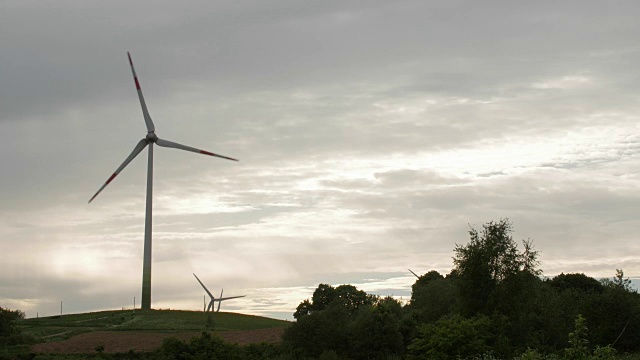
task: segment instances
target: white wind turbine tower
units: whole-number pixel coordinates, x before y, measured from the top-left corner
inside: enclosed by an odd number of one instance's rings
[[[247,295],[228,297],[224,298],[222,297],[223,293],[223,288],[222,290],[219,298],[216,299],[212,294],[194,273],[194,276],[210,297],[211,300],[208,305],[205,311],[205,312],[212,311],[214,306],[214,302],[218,302],[218,306],[216,312],[219,312],[222,300],[223,301],[238,298],[244,297]]]
[[[238,161],[237,159],[232,158],[187,146],[170,141],[161,139],[156,136],[154,124],[149,114],[133,64],[129,53],[127,53],[142,110],[148,133],[145,138],[139,141],[132,152],[108,179],[89,201],[89,204],[147,145],[149,146],[148,159],[146,203],[145,224],[144,250],[141,309],[146,310],[151,309],[151,257],[152,235],[152,196],[153,174],[153,147],[154,143],[163,147],[173,148],[197,153],[221,158],[229,160]]]

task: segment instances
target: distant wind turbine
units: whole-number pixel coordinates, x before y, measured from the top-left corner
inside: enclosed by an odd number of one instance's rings
[[[219,298],[216,299],[212,294],[194,273],[194,276],[200,284],[210,297],[211,299],[205,311],[206,312],[211,311],[209,310],[213,311],[214,306],[214,302],[218,302],[218,306],[216,312],[219,312],[222,300],[223,301],[238,298],[244,297],[247,295],[239,296],[228,297],[224,298],[222,297],[223,293],[223,288],[222,290]]]
[[[145,223],[144,250],[143,269],[142,292],[142,300],[141,309],[146,310],[151,309],[151,258],[152,236],[152,198],[153,176],[153,147],[154,143],[163,147],[173,148],[197,153],[221,158],[234,161],[239,160],[232,158],[187,146],[170,141],[158,138],[155,132],[155,126],[149,114],[133,64],[130,54],[127,53],[138,96],[141,106],[143,115],[148,132],[145,138],[139,141],[131,153],[93,196],[89,201],[89,203],[132,161],[147,145],[149,146],[148,157],[147,185]]]

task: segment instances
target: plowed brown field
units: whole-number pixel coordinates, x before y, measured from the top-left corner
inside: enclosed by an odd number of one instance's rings
[[[104,345],[104,352],[108,353],[127,352],[131,350],[139,352],[152,351],[160,347],[164,338],[173,337],[187,341],[194,337],[200,336],[202,332],[166,333],[140,332],[129,331],[125,332],[113,331],[95,331],[74,336],[65,341],[36,344],[30,350],[36,353],[73,353],[80,354],[95,353],[97,346]],[[219,336],[226,341],[241,344],[258,343],[262,342],[275,343],[280,342],[285,328],[276,328],[252,330],[239,330],[214,332],[215,335]]]

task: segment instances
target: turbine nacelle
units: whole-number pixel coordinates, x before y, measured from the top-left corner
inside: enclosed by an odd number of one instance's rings
[[[153,143],[157,142],[158,138],[155,132],[148,132],[147,136],[146,134],[146,139],[149,143]]]

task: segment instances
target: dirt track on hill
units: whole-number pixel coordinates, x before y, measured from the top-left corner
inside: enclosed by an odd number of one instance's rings
[[[187,341],[194,337],[200,336],[202,332],[166,333],[140,332],[98,331],[75,335],[65,341],[43,343],[32,346],[31,351],[35,353],[69,353],[82,354],[95,353],[97,346],[103,345],[105,353],[127,352],[131,350],[138,352],[152,351],[160,347],[164,338],[173,337]],[[276,343],[280,342],[285,328],[270,328],[270,329],[226,331],[214,332],[214,334],[229,342],[244,344],[265,342]]]

